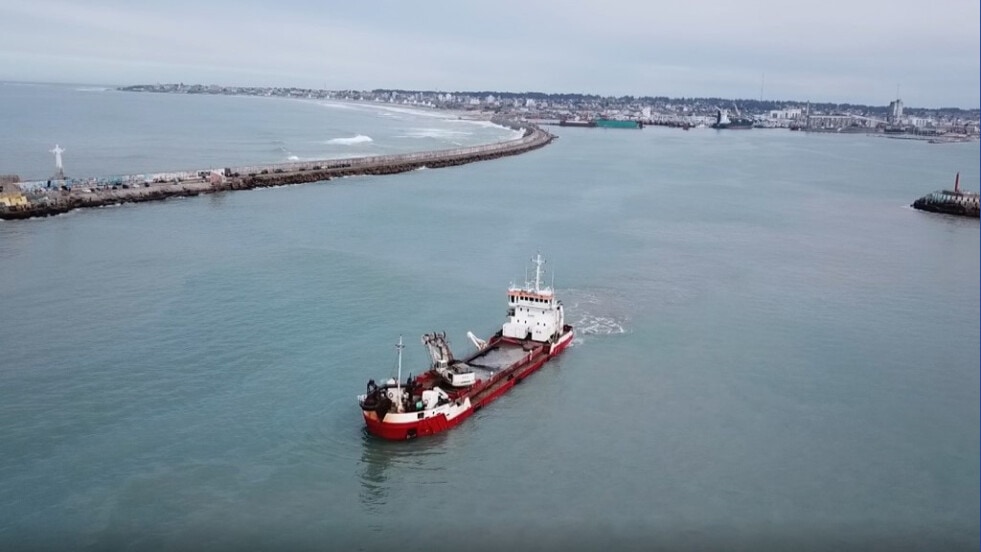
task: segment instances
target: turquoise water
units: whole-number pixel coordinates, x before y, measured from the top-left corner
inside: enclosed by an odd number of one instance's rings
[[[975,549],[979,538],[979,221],[918,212],[906,207],[914,198],[947,185],[960,169],[963,187],[978,190],[978,144],[932,145],[858,136],[647,128],[643,130],[556,129],[561,139],[530,154],[467,166],[75,212],[50,219],[0,223],[3,330],[0,336],[0,541],[5,549],[448,549],[467,543],[475,549],[706,549]],[[382,443],[365,435],[355,399],[368,379],[388,376],[395,367],[395,341],[406,337],[405,372],[424,367],[423,332],[446,329],[456,350],[468,351],[467,330],[487,336],[504,320],[506,285],[523,277],[527,260],[541,249],[579,335],[565,355],[450,433],[408,443]],[[398,133],[368,110],[346,128],[373,137],[374,148],[402,147]],[[210,98],[216,105],[245,106],[273,127],[281,104],[260,99]],[[187,159],[199,147],[161,133],[158,163]],[[141,101],[164,110],[180,98],[135,94]],[[302,123],[268,132],[290,136]],[[242,130],[211,128],[217,136]],[[315,121],[300,134],[318,134]]]

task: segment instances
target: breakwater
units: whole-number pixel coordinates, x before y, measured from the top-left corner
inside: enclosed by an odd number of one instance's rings
[[[916,200],[911,206],[916,209],[931,212],[977,218],[981,217],[981,209],[979,209],[979,193],[943,190],[924,196]]]
[[[981,209],[979,205],[979,192],[967,192],[960,189],[959,182],[959,171],[955,177],[954,190],[940,190],[917,199],[911,206],[916,209],[931,212],[963,216],[975,218],[981,218]]]
[[[518,139],[470,147],[405,154],[293,162],[225,168],[219,171],[209,170],[171,173],[148,178],[140,175],[101,182],[97,185],[67,185],[59,181],[38,182],[21,184],[23,200],[7,205],[0,204],[0,219],[13,220],[50,216],[81,208],[164,200],[175,197],[190,197],[202,194],[325,181],[346,176],[395,174],[423,168],[439,168],[466,164],[520,154],[545,146],[555,139],[554,135],[533,124],[522,121],[493,119],[494,123],[523,132]]]

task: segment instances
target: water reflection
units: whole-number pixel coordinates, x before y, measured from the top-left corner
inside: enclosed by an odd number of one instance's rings
[[[414,472],[441,470],[441,464],[431,462],[436,457],[443,455],[445,451],[446,433],[409,441],[388,441],[369,434],[366,429],[362,429],[362,450],[358,469],[361,489],[359,494],[362,506],[369,512],[376,512],[390,501],[394,487],[402,487],[415,481]]]

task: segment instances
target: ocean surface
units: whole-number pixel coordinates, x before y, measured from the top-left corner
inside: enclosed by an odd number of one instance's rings
[[[463,147],[515,137],[521,134],[483,121],[462,119],[461,114],[384,104],[244,96],[162,94],[118,91],[112,87],[18,83],[0,83],[0,174],[19,174],[23,180],[49,179],[55,172],[53,149],[56,143],[64,149],[63,159],[65,176],[81,178],[191,170],[294,161],[389,154]]]
[[[979,190],[978,143],[940,145],[853,135],[819,135],[775,130],[557,129],[558,141],[528,154],[465,166],[80,211],[42,220],[0,223],[0,550],[262,550],[785,549],[976,549],[979,538],[979,342],[979,221],[918,212],[907,206],[922,194],[951,185],[957,170],[964,188]],[[78,87],[0,85],[0,172],[45,177],[52,168],[54,143],[64,146],[66,172],[89,176],[334,155],[420,150],[501,139],[510,132],[423,112],[260,98],[155,95]],[[459,355],[471,350],[465,332],[488,336],[504,321],[506,285],[520,280],[537,250],[549,259],[548,271],[578,333],[573,348],[449,434],[403,443],[381,442],[365,434],[356,398],[369,378],[385,378],[394,371],[399,334],[407,340],[404,373],[425,369],[422,333],[445,329]]]

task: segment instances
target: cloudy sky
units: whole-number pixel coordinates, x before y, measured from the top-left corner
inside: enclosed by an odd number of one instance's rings
[[[711,96],[745,98],[764,98],[861,103],[884,105],[899,92],[906,105],[978,107],[981,74],[978,0],[679,0],[668,2],[649,0],[560,1],[554,0],[281,0],[276,2],[255,0],[90,0],[75,2],[52,0],[0,0],[0,80],[118,84],[173,82],[237,85],[325,87],[332,89],[403,88],[412,89],[574,92],[619,95]]]

